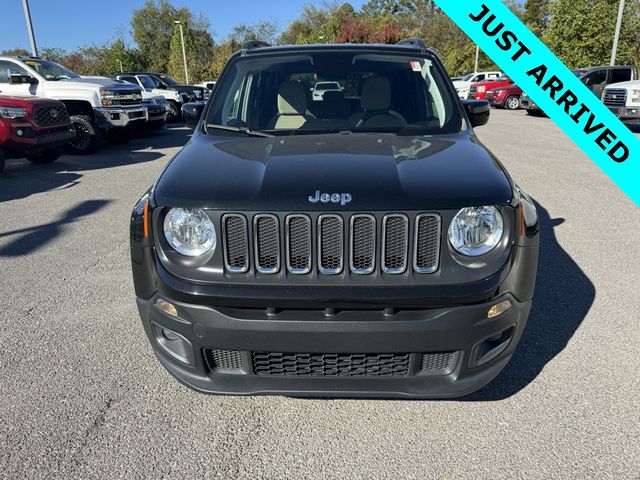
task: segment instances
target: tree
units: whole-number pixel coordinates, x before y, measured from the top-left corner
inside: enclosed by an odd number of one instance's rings
[[[270,44],[278,43],[279,31],[278,25],[274,22],[266,20],[263,20],[258,23],[253,25],[240,24],[233,28],[229,38],[240,44],[252,40],[258,40],[266,42]]]
[[[548,25],[550,20],[550,9],[549,0],[527,0],[524,5],[523,21],[531,30],[535,34],[540,37],[544,32]]]
[[[619,0],[557,0],[551,4],[551,21],[542,38],[549,48],[566,64],[571,68],[608,64],[610,60]],[[640,3],[636,0],[627,1],[623,17],[623,23],[618,50],[618,63],[635,63],[640,56]]]

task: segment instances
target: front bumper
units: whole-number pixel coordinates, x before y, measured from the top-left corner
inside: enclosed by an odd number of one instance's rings
[[[504,105],[505,100],[506,96],[496,96],[492,94],[488,93],[486,96],[486,100],[491,104],[489,105],[496,107],[500,107]]]
[[[521,98],[520,102],[521,108],[526,110],[541,111],[540,107],[539,107],[529,98]]]
[[[15,123],[8,125],[6,134],[0,135],[0,138],[7,138],[2,143],[3,150],[16,154],[35,152],[49,148],[54,148],[63,145],[76,136],[76,132],[72,125],[67,125],[41,128],[37,127],[30,123]],[[21,131],[21,135],[17,134]]]
[[[131,107],[106,107],[93,109],[97,123],[100,128],[109,128],[126,127],[138,123],[148,121],[148,111],[146,106],[133,106]]]
[[[333,319],[308,319],[314,315],[303,311],[280,312],[275,319],[234,316],[230,311],[171,301],[178,310],[178,317],[170,316],[155,306],[156,297],[146,301],[138,298],[138,306],[145,330],[162,365],[182,383],[200,392],[220,394],[281,394],[297,396],[454,398],[469,394],[490,382],[504,367],[509,360],[524,329],[532,301],[518,302],[510,294],[482,304],[403,313],[390,320],[375,320],[376,314],[365,311],[337,313]],[[365,354],[381,355],[386,353],[410,355],[400,375],[381,376],[373,365],[368,374],[354,375],[346,363]],[[291,351],[295,353],[296,363],[288,365],[288,374],[282,374],[282,364],[273,365],[269,373],[264,373],[264,360],[254,360],[254,356],[277,360]],[[185,356],[181,360],[167,347],[163,329],[176,333],[185,343]],[[512,309],[494,318],[487,320],[487,310],[504,299],[512,302]],[[323,357],[335,358],[343,364],[319,364]],[[219,358],[231,358],[226,364]],[[344,368],[343,376],[336,372]]]
[[[619,107],[607,106],[622,122],[628,125],[640,125],[640,106],[636,107]]]

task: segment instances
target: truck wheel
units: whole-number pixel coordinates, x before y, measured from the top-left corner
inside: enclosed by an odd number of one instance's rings
[[[96,128],[89,116],[81,115],[76,115],[69,117],[76,132],[76,138],[69,141],[67,145],[67,150],[73,154],[83,155],[95,152],[98,146],[98,137],[96,132]]]
[[[26,155],[27,160],[37,164],[41,164],[54,162],[56,160],[60,157],[61,153],[60,148],[51,148],[44,150],[40,151]]]
[[[5,157],[3,152],[1,148],[0,151],[0,174],[1,174],[5,166]]]
[[[520,108],[520,101],[518,96],[514,95],[512,95],[507,98],[504,105],[507,109],[512,110],[516,110]]]
[[[110,128],[104,132],[104,137],[109,143],[114,144],[124,144],[129,142],[133,138],[134,134],[133,128],[123,127],[117,128]]]
[[[168,100],[169,105],[169,109],[167,113],[167,117],[166,119],[167,123],[176,122],[181,119],[180,118],[181,114],[180,109],[175,101]]]

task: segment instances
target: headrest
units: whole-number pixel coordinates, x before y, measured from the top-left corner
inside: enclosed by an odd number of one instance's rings
[[[302,83],[295,81],[286,81],[280,85],[278,95],[278,110],[280,114],[287,115],[305,115],[307,108],[307,101],[305,89]]]
[[[343,92],[341,91],[328,91],[324,93],[323,97],[323,101],[326,102],[332,102],[330,103],[344,101],[345,97]]]
[[[374,76],[365,80],[362,90],[361,99],[361,108],[366,111],[383,110],[389,110],[391,103],[391,89],[390,82],[385,77],[379,76]]]

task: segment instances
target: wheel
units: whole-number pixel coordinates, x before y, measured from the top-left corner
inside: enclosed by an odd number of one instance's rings
[[[76,138],[69,141],[67,145],[67,150],[73,154],[83,155],[95,152],[98,146],[98,137],[96,132],[96,128],[91,119],[91,117],[84,115],[75,115],[70,117],[73,126],[76,132]]]
[[[520,100],[518,96],[514,95],[512,95],[507,98],[504,104],[505,107],[510,110],[516,110],[520,108]]]
[[[0,174],[1,174],[5,166],[5,157],[3,152],[1,148],[0,151]]]
[[[180,120],[181,114],[180,108],[179,108],[177,103],[174,101],[168,100],[169,105],[169,109],[167,115],[166,121],[169,122],[176,122]]]
[[[52,148],[43,150],[26,155],[27,160],[39,164],[50,163],[56,161],[60,157],[61,153],[60,148]]]
[[[133,138],[134,132],[133,128],[123,127],[113,128],[107,129],[104,133],[104,137],[109,143],[116,144],[124,144],[129,142]]]

